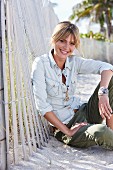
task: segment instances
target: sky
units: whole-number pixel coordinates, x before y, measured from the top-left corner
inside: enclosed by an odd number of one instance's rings
[[[56,14],[57,14],[60,21],[67,20],[68,20],[69,17],[72,13],[72,7],[76,4],[82,1],[83,0],[50,0],[51,2],[59,4],[54,8]]]
[[[72,14],[72,10],[73,6],[80,2],[82,2],[82,0],[50,0],[51,2],[59,4],[55,7],[54,6],[54,10],[59,19],[59,21],[69,20],[68,19],[71,14]],[[92,30],[94,32],[99,32],[99,26],[96,24],[91,25],[93,24],[91,24],[89,28],[89,23],[87,19],[85,19],[83,20],[78,23],[75,24],[78,26],[81,33],[86,33],[90,30]]]

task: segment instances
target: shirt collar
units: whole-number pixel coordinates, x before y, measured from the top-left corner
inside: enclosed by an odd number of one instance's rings
[[[52,53],[53,49],[51,50],[50,50],[49,54],[50,64],[53,69],[55,65],[57,65],[53,57]]]
[[[53,57],[52,53],[53,49],[51,50],[50,50],[49,54],[50,64],[53,69],[55,65],[56,67],[57,65]],[[67,69],[71,70],[71,66],[69,60],[70,57],[67,57],[65,65],[65,68],[69,68]]]
[[[71,65],[69,61],[70,57],[67,57],[65,65],[65,68],[69,68],[67,69],[71,70]]]

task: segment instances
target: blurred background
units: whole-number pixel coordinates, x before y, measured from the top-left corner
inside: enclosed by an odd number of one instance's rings
[[[113,63],[112,59],[113,49],[113,0],[65,0],[50,0],[50,2],[51,2],[55,12],[59,19],[59,21],[70,20],[70,21],[78,26],[80,31],[81,40],[81,44],[84,57],[90,58],[99,59],[104,61]],[[93,55],[92,53],[93,50]]]

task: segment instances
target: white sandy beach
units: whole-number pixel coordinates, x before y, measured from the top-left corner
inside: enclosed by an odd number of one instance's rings
[[[30,157],[29,161],[25,161],[21,160],[19,164],[15,166],[13,165],[10,166],[10,170],[113,170],[113,151],[109,151],[101,148],[101,147],[96,146],[86,149],[81,149],[75,148],[65,145],[62,143],[56,140],[55,138],[51,137],[46,147],[37,150],[37,153],[34,153],[32,157]],[[84,75],[80,76],[79,75],[78,83],[78,87],[79,87],[77,92],[79,96],[80,95],[83,102],[86,102],[90,96],[93,92],[100,79],[100,76],[94,75]]]

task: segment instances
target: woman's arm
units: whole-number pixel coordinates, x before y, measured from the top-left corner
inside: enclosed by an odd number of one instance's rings
[[[100,87],[104,87],[108,88],[108,86],[112,76],[113,76],[113,71],[109,70],[104,70],[103,72],[102,70],[101,77]]]
[[[84,122],[77,124],[70,129],[59,120],[53,112],[47,112],[44,116],[48,121],[61,131],[68,136],[70,136],[70,137],[74,135],[79,129],[81,127],[85,125],[87,125],[87,123],[82,123]]]
[[[110,104],[109,103],[109,99],[108,95],[105,94],[104,96],[104,94],[102,95],[97,96],[99,97],[99,108],[100,114],[103,119],[108,118],[109,120],[112,115],[111,114],[112,110]],[[101,75],[100,88],[103,87],[108,88],[109,84],[110,81],[112,76],[113,76],[113,71],[109,70],[106,70],[102,71]]]

